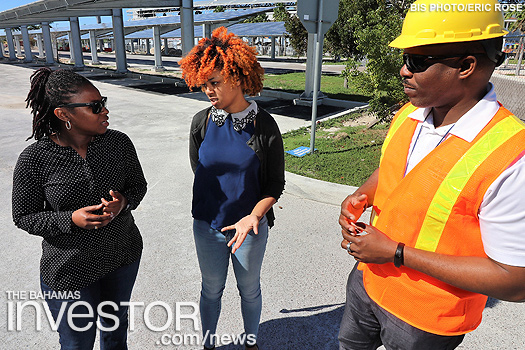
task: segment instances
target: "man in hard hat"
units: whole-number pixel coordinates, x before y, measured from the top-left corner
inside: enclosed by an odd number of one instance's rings
[[[405,91],[410,100],[394,117],[384,143],[379,167],[364,184],[343,202],[339,220],[344,238],[341,244],[359,263],[350,274],[347,286],[347,301],[339,335],[340,349],[375,349],[383,343],[387,349],[454,349],[462,342],[464,335],[479,326],[488,296],[509,301],[525,301],[525,131],[523,123],[498,103],[490,79],[495,67],[502,62],[503,19],[501,13],[495,10],[497,1],[483,1],[482,11],[429,11],[433,1],[416,1],[406,17],[401,35],[389,45],[404,50],[404,64],[400,71]],[[354,224],[369,205],[373,207],[371,225]],[[466,9],[468,1],[453,1]]]

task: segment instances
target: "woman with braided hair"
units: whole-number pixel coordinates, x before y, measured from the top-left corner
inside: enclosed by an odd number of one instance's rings
[[[26,101],[33,114],[33,129],[31,137],[37,140],[21,153],[14,171],[12,212],[15,225],[31,234],[43,237],[40,270],[41,289],[57,325],[62,349],[92,349],[95,341],[97,320],[100,316],[100,335],[101,349],[127,349],[126,343],[128,322],[127,307],[121,303],[129,301],[137,273],[142,250],[142,238],[131,213],[139,204],[146,192],[146,182],[133,144],[125,134],[108,128],[108,112],[106,99],[92,83],[84,77],[70,70],[55,70],[40,68],[31,77],[31,88]],[[71,312],[75,318],[67,317]]]
[[[190,87],[200,87],[210,100],[212,106],[194,115],[190,133],[190,158],[194,176],[192,212],[194,220],[193,231],[202,279],[200,311],[206,349],[214,349],[214,337],[220,312],[222,292],[225,286],[229,261],[231,257],[241,299],[241,309],[246,338],[245,349],[258,349],[256,342],[262,306],[260,283],[260,272],[268,236],[268,228],[273,225],[274,217],[272,207],[284,190],[284,156],[282,139],[277,125],[273,118],[253,101],[249,102],[245,99],[245,94],[253,96],[262,90],[263,69],[257,61],[255,49],[247,45],[244,41],[222,27],[213,31],[211,39],[203,38],[180,63],[184,78]]]

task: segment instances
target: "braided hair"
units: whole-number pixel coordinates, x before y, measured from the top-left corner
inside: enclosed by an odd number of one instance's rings
[[[74,72],[68,69],[62,69],[54,71],[47,67],[36,70],[30,77],[31,87],[26,99],[26,108],[30,106],[33,117],[32,134],[27,140],[34,138],[39,141],[42,137],[47,136],[60,131],[60,120],[55,116],[54,111],[58,106],[69,103],[72,96],[78,93],[87,85],[91,85],[90,81],[81,75]]]
[[[220,70],[220,73],[224,80],[233,83],[240,81],[244,93],[249,95],[254,96],[262,90],[263,86],[262,80],[263,80],[264,71],[257,60],[255,48],[250,46],[240,38],[236,36],[232,33],[228,33],[226,27],[220,27],[213,31],[211,39],[207,38],[203,38],[199,42],[179,63],[183,73],[183,77],[189,87],[201,87],[207,81],[215,69]]]

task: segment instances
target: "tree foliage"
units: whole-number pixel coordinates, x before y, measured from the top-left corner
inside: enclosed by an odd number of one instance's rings
[[[308,33],[307,31],[296,15],[292,15],[287,11],[283,3],[279,3],[274,10],[274,20],[279,21],[285,22],[285,28],[289,34],[285,36],[290,42],[290,44],[297,54],[298,55],[305,55],[307,51],[308,37]]]
[[[354,15],[348,18],[348,25],[354,29],[356,47],[353,51],[353,58],[344,70],[343,75],[354,82],[360,92],[371,96],[370,109],[383,119],[391,117],[391,112],[407,101],[401,82],[399,71],[403,64],[400,50],[391,48],[387,45],[400,34],[404,16],[412,1],[384,0],[368,0],[359,3],[367,3],[366,8],[360,7],[354,8]],[[359,65],[359,60],[365,56],[366,64],[363,70]],[[353,2],[350,0],[340,0],[344,2]]]
[[[216,7],[215,7],[213,11],[215,13],[221,12],[225,12],[225,10],[226,10],[224,6],[220,5]]]
[[[282,3],[280,3],[276,5],[273,11],[273,17],[274,21],[284,22],[289,18],[289,14],[287,10],[286,11],[286,6]]]
[[[254,23],[269,22],[268,15],[267,17],[266,13],[259,13],[259,14],[252,16],[243,21],[243,23]]]
[[[377,1],[373,0],[352,1],[350,0],[340,0],[339,4],[338,17],[332,26],[325,35],[324,49],[335,57],[340,57],[349,58],[360,53],[357,51],[356,34],[356,25],[361,27],[366,25],[366,14],[370,8],[377,8]]]

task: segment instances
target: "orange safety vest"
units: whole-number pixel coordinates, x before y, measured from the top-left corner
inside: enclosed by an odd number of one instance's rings
[[[383,146],[377,187],[374,199],[374,215],[372,224],[395,241],[403,242],[407,246],[437,253],[458,256],[485,256],[479,227],[478,210],[487,189],[499,175],[521,156],[525,143],[525,125],[508,111],[502,107],[471,143],[452,134],[404,176],[409,149],[418,121],[408,117],[416,108],[408,103],[394,117]],[[363,272],[363,281],[369,296],[384,309],[415,327],[431,333],[443,335],[459,335],[472,331],[479,325],[487,297],[452,286],[420,272],[403,266],[396,268],[393,263],[381,264],[362,264],[358,265]]]

